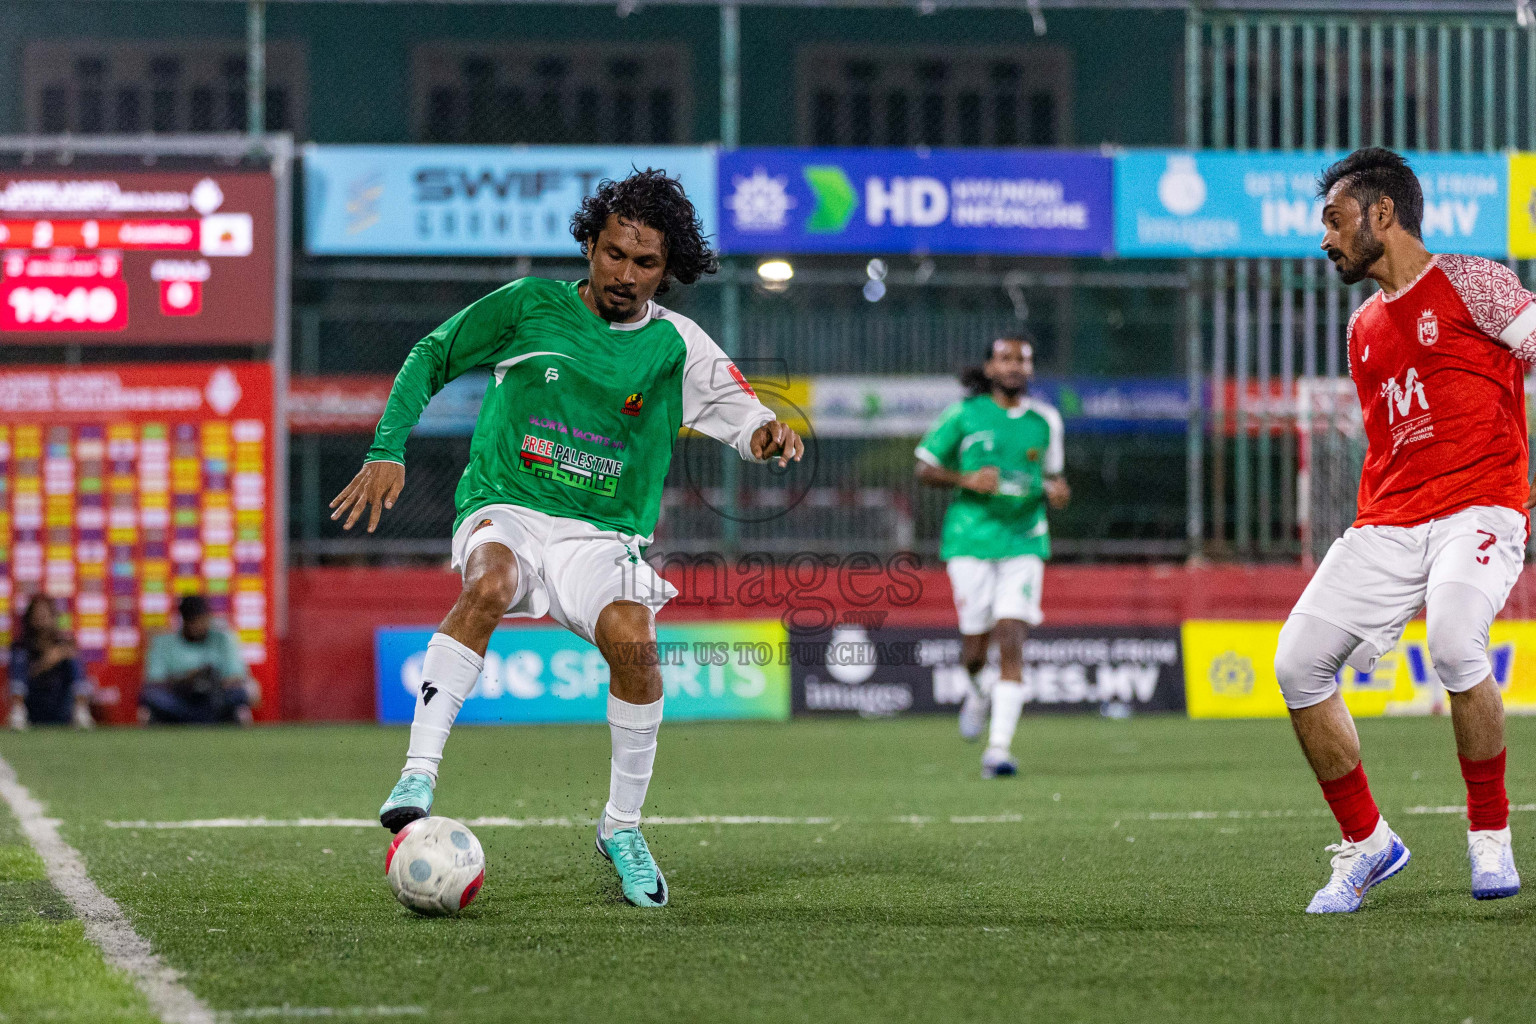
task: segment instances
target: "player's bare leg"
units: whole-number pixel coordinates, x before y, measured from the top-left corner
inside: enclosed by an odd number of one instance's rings
[[[1355,636],[1331,622],[1305,613],[1292,613],[1281,631],[1275,663],[1276,674],[1289,709],[1294,732],[1341,830],[1344,842],[1330,845],[1332,874],[1328,883],[1316,893],[1306,909],[1310,913],[1351,912],[1359,908],[1366,891],[1403,869],[1410,857],[1409,851],[1383,819],[1372,797],[1360,757],[1360,743],[1353,719],[1337,691],[1336,674],[1354,653],[1368,654],[1375,651]]]
[[[463,702],[473,690],[484,663],[484,656],[492,633],[517,594],[518,568],[514,553],[504,545],[488,541],[473,549],[466,562],[460,597],[429,642],[413,718],[407,759],[400,779],[380,810],[380,822],[394,832],[430,813],[437,774],[446,741]]]
[[[1506,760],[1503,699],[1487,658],[1486,637],[1495,610],[1484,594],[1466,583],[1445,583],[1431,591],[1427,618],[1429,646],[1436,673],[1448,691],[1460,768],[1467,788],[1468,842],[1472,895],[1478,899],[1492,899],[1515,895],[1521,887],[1514,861],[1504,778]]]
[[[594,642],[610,667],[608,714],[612,745],[610,792],[595,842],[599,853],[611,861],[619,875],[625,898],[638,907],[658,907],[667,904],[667,885],[639,830],[641,812],[652,773],[663,709],[663,690],[652,610],[639,602],[614,601],[602,609],[594,629]]]
[[[997,641],[1000,656],[999,679],[993,688],[988,743],[982,757],[982,771],[984,778],[1014,776],[1017,772],[1017,765],[1011,753],[1011,743],[1026,699],[1022,678],[1024,641],[1027,635],[1027,626],[1023,621],[1012,619],[998,619],[990,635]]]
[[[983,687],[982,674],[986,666],[991,635],[990,631],[982,634],[962,634],[961,663],[967,674],[969,686],[959,713],[959,729],[962,738],[968,741],[978,740],[987,726],[990,710],[990,695]]]

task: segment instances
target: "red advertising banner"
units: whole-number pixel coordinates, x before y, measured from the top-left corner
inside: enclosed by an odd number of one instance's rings
[[[46,592],[65,612],[88,674],[123,694],[113,717],[133,720],[144,651],[152,635],[175,627],[174,604],[181,595],[201,592],[237,635],[246,661],[264,691],[257,718],[275,718],[279,707],[275,605],[276,535],[273,377],[266,363],[233,362],[220,364],[146,364],[64,369],[38,366],[0,367],[0,643],[8,644],[18,616],[33,593]]]
[[[290,432],[297,433],[372,433],[385,408],[394,379],[388,375],[354,374],[353,375],[297,376],[290,378],[287,409]]]
[[[274,337],[276,187],[272,176],[260,172],[48,171],[0,171],[0,344],[37,344],[50,334],[70,343],[263,344]]]

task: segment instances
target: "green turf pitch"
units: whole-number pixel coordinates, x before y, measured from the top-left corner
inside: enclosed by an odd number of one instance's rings
[[[1324,846],[1338,837],[1284,722],[1202,723],[1173,719],[1025,719],[1016,742],[1023,777],[982,782],[976,756],[947,719],[664,726],[649,815],[787,816],[795,824],[653,824],[646,834],[671,883],[671,906],[658,912],[630,909],[585,826],[477,827],[488,858],[486,890],[468,915],[458,920],[419,920],[393,902],[382,875],[387,836],[381,828],[108,829],[105,821],[372,816],[395,778],[406,732],[365,727],[190,731],[41,732],[0,738],[0,750],[85,856],[90,873],[198,996],[244,1020],[316,1012],[438,1021],[1248,1021],[1528,1022],[1536,1018],[1536,893],[1485,904],[1469,899],[1463,818],[1406,809],[1464,802],[1448,720],[1362,722],[1367,766],[1381,806],[1415,853],[1413,863],[1350,918],[1307,918],[1300,911],[1328,874]],[[591,819],[606,796],[608,731],[590,727],[459,728],[450,743],[437,809],[448,816]],[[1536,802],[1536,720],[1511,721],[1511,797]],[[1536,812],[1514,814],[1517,853],[1536,872]]]

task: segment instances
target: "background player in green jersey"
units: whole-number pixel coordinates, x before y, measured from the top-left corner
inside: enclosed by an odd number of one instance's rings
[[[666,904],[667,885],[638,828],[652,769],[664,701],[653,614],[677,592],[639,557],[653,535],[675,439],[682,424],[734,447],[746,461],[799,461],[804,448],[798,435],[763,406],[739,370],[695,323],[651,301],[673,279],[687,285],[718,268],[692,205],[676,180],[650,169],[618,182],[603,181],[573,218],[572,231],[589,263],[589,278],[575,284],[528,277],[508,284],[464,309],[413,347],[398,375],[363,468],[331,504],[349,530],[366,514],[369,533],[402,492],[406,438],[433,394],[465,371],[484,367],[493,371],[472,439],[469,462],[457,488],[452,565],[463,573],[463,591],[428,646],[404,770],[379,815],[393,832],[430,812],[445,741],[462,703],[476,685],[490,637],[502,617],[550,617],[596,645],[610,666],[608,713],[612,742],[609,798],[598,827],[596,848],[617,869],[625,897],[639,907]]]
[[[954,489],[942,532],[941,555],[946,561],[962,635],[962,659],[972,684],[959,718],[963,737],[977,739],[987,719],[988,699],[980,680],[993,639],[1000,649],[999,679],[991,691],[989,740],[981,758],[984,777],[1016,774],[1010,746],[1025,699],[1022,677],[1022,649],[1028,626],[1040,624],[1044,561],[1051,555],[1046,505],[1060,510],[1070,500],[1070,490],[1063,476],[1063,431],[1058,410],[1026,393],[1033,374],[1033,344],[1026,338],[1002,338],[990,343],[984,365],[966,371],[960,379],[973,394],[945,410],[916,448],[918,478],[925,483]]]

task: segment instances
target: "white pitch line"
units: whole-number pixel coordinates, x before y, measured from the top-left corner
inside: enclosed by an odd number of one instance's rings
[[[418,1006],[401,1006],[303,1007],[284,1004],[280,1006],[254,1007],[236,1011],[220,1012],[219,1017],[220,1021],[253,1019],[286,1018],[317,1019],[425,1016],[427,1012],[425,1008]]]
[[[58,820],[47,817],[44,808],[19,781],[12,767],[0,756],[0,794],[16,816],[22,830],[44,862],[49,879],[82,922],[86,935],[101,951],[107,963],[128,973],[146,998],[153,1013],[168,1024],[214,1024],[214,1012],[179,981],[180,974],[162,962],[146,940],[136,933],[116,902],[102,892],[90,878],[78,852],[60,837]]]

